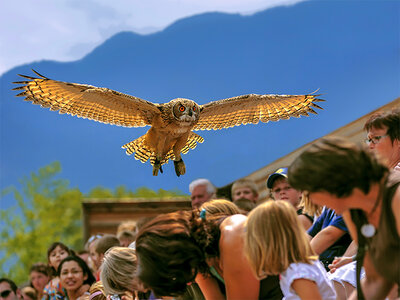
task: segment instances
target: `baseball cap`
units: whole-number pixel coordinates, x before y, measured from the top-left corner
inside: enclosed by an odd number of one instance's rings
[[[288,168],[284,167],[286,168],[280,168],[270,175],[267,180],[267,186],[270,190],[272,187],[274,182],[277,178],[282,176],[283,177],[288,178],[287,174],[288,172]]]

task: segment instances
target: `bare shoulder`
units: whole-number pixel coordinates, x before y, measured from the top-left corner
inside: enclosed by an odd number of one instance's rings
[[[247,216],[239,214],[235,215],[233,215],[227,218],[221,223],[220,227],[221,231],[220,246],[222,246],[226,244],[229,244],[243,241],[243,237],[245,225],[246,219],[247,221]]]

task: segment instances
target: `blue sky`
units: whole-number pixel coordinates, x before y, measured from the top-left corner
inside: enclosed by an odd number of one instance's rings
[[[305,0],[145,0],[87,0],[83,1],[79,0],[21,0],[19,1],[0,1],[0,75],[15,66],[39,60],[73,61],[81,58],[114,34],[123,31],[132,31],[143,34],[155,32],[163,29],[178,19],[201,13],[218,11],[232,13],[249,14],[272,7],[294,4]]]

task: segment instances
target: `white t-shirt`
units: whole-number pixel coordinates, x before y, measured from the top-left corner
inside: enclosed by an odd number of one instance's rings
[[[291,286],[294,280],[299,279],[307,279],[315,282],[316,283],[323,300],[336,300],[336,295],[334,287],[332,283],[328,278],[326,270],[323,266],[318,260],[313,260],[312,264],[302,263],[294,263],[290,264],[288,269],[280,275],[280,286],[282,291],[284,295],[283,299],[288,300],[300,299]]]

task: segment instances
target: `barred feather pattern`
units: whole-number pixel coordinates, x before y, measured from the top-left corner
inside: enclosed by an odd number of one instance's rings
[[[143,163],[150,159],[151,165],[154,165],[156,158],[155,152],[151,150],[151,148],[147,145],[146,140],[144,135],[135,140],[128,143],[122,146],[122,148],[126,149],[126,154],[130,155],[134,153],[134,158],[141,161]],[[188,139],[185,145],[181,150],[181,153],[185,154],[191,149],[195,149],[198,143],[203,143],[204,139],[199,135],[193,132],[190,132]],[[161,161],[161,166],[169,162],[169,160],[175,160],[175,155],[173,154],[173,150],[170,150]]]
[[[323,109],[314,102],[320,102],[325,100],[316,98],[320,95],[265,95],[249,94],[211,102],[200,106],[201,112],[199,122],[195,125],[194,130],[215,130],[249,124],[256,124],[260,121],[264,123],[271,121],[277,121],[283,119],[288,119],[291,117],[309,116],[309,113],[318,114],[313,108]]]

